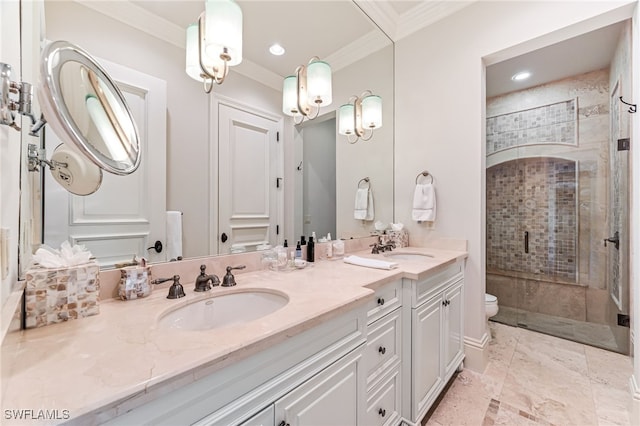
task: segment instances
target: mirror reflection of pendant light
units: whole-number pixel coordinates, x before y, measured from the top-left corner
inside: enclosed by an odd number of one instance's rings
[[[243,20],[241,8],[232,0],[206,0],[205,5],[205,10],[199,17],[197,23],[189,25],[186,31],[186,72],[191,78],[204,83],[205,92],[210,93],[214,84],[222,84],[229,71],[229,66],[239,65],[242,60],[242,42]]]
[[[347,136],[349,143],[354,143],[361,139],[366,141],[371,139],[373,135],[373,130],[382,127],[382,100],[380,96],[374,95],[368,89],[360,97],[356,96],[352,96],[347,104],[341,106],[339,110],[339,133]]]
[[[305,118],[312,120],[319,115],[320,108],[331,104],[332,100],[332,91],[331,68],[329,64],[314,56],[306,66],[302,65],[298,66],[294,75],[289,76],[284,79],[283,86],[283,113],[293,117],[296,124],[300,124]]]

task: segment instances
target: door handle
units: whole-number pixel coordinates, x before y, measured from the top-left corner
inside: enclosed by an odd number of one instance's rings
[[[222,233],[221,235],[221,239],[222,243],[225,243],[228,239],[228,235],[227,237],[226,233]]]
[[[605,248],[607,246],[607,242],[611,242],[614,243],[615,248],[619,250],[620,241],[619,240],[619,233],[620,232],[616,231],[613,237],[611,237],[604,239],[604,244]]]
[[[530,232],[526,231],[524,233],[524,251],[525,253],[529,253],[529,233]]]
[[[156,240],[153,246],[147,248],[147,250],[149,250],[154,249],[157,253],[161,253],[163,249],[163,245],[161,241],[160,240]]]

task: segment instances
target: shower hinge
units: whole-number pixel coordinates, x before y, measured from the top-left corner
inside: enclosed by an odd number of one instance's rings
[[[630,316],[627,314],[618,314],[617,317],[617,324],[620,326],[626,327],[630,327]]]
[[[618,139],[618,151],[626,151],[630,150],[630,138],[625,138],[621,139]]]

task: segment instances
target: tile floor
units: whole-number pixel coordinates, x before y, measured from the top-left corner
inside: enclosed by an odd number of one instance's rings
[[[580,425],[630,425],[628,407],[630,403],[629,382],[632,372],[631,359],[627,356],[528,330],[491,322],[492,339],[489,348],[489,364],[482,374],[465,369],[455,377],[442,398],[422,422],[428,426],[469,425],[554,425],[561,426]]]

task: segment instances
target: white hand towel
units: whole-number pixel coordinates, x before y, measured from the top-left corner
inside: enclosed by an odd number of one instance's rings
[[[176,259],[180,256],[182,256],[182,213],[179,211],[166,211],[166,234],[167,242],[166,246],[167,254],[167,260]]]
[[[365,220],[367,214],[369,194],[369,188],[357,188],[355,199],[354,216],[355,219]]]
[[[366,214],[364,220],[369,221],[373,221],[374,219],[374,208],[373,195],[371,190],[369,188],[368,192],[367,203],[367,207]]]
[[[417,184],[415,188],[414,194],[412,215],[412,219],[419,222],[426,221],[435,221],[436,217],[436,199],[435,188],[433,184],[429,183],[430,184]]]
[[[389,270],[394,269],[398,267],[398,263],[374,259],[364,258],[357,256],[352,255],[344,258],[343,261],[350,264],[366,267],[380,269]]]

